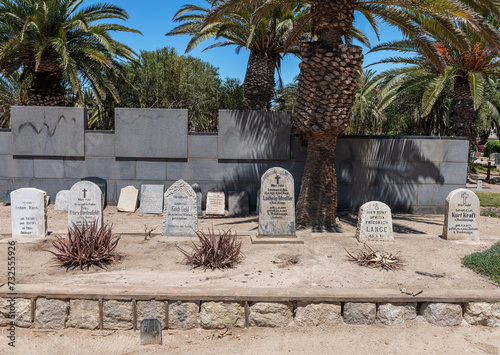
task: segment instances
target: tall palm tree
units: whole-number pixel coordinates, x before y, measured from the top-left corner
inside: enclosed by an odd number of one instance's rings
[[[430,56],[439,57],[434,44],[421,30],[422,26],[432,26],[439,29],[446,37],[460,37],[460,32],[456,28],[457,19],[468,24],[477,31],[486,42],[498,45],[500,35],[493,27],[486,24],[478,13],[490,12],[495,16],[499,16],[498,2],[491,0],[445,0],[425,1],[403,0],[394,1],[388,0],[305,0],[300,3],[312,5],[309,15],[311,30],[316,36],[314,40],[302,43],[301,48],[302,62],[300,66],[299,83],[296,113],[296,124],[308,143],[308,154],[299,197],[296,209],[296,222],[298,226],[318,228],[335,228],[335,219],[337,203],[337,188],[334,164],[336,142],[338,137],[347,127],[351,118],[351,109],[354,102],[356,90],[356,80],[361,69],[363,57],[361,48],[344,42],[343,38],[352,28],[356,10],[375,27],[378,19],[400,29],[404,35]],[[227,14],[249,5],[261,5],[259,0],[226,0],[210,13],[203,25],[207,26]],[[255,12],[256,20],[271,9],[288,3],[292,0],[268,0]]]
[[[29,104],[37,106],[61,106],[65,104],[65,86],[69,86],[74,94],[78,95],[82,104],[84,99],[83,88],[90,87],[99,103],[111,94],[117,101],[119,97],[113,82],[123,77],[121,60],[133,60],[135,54],[129,47],[112,39],[110,33],[116,31],[141,33],[135,30],[119,24],[102,22],[106,20],[127,20],[129,15],[121,8],[111,4],[95,4],[81,9],[83,0],[0,0],[0,70],[3,75],[8,75],[21,69],[23,77],[30,80],[28,91]]]
[[[222,1],[218,0],[206,0],[208,7],[203,7],[192,5],[185,5],[174,15],[174,22],[184,22],[170,31],[166,36],[177,35],[190,35],[191,38],[187,46],[186,53],[198,46],[203,41],[209,39],[217,39],[216,43],[206,48],[208,49],[233,45],[237,47],[237,54],[243,48],[248,48],[250,55],[244,82],[246,108],[252,110],[270,110],[275,86],[275,70],[280,68],[280,64],[284,53],[285,34],[291,29],[293,25],[303,14],[295,4],[274,10],[255,23],[251,23],[256,6],[244,7],[236,12],[230,13],[208,26],[201,29],[201,25],[209,12]],[[297,47],[291,47],[288,52],[297,55],[299,52]]]

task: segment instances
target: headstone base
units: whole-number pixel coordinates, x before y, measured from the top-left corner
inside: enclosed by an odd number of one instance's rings
[[[304,240],[294,235],[258,235],[256,236],[251,236],[251,240],[252,244],[304,244]]]

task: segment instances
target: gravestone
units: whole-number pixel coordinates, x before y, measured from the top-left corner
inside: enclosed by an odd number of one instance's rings
[[[141,345],[162,344],[162,336],[161,323],[158,319],[148,318],[142,320],[140,324],[140,331]]]
[[[286,169],[276,167],[268,170],[262,175],[261,180],[259,212],[259,223],[258,234],[264,236],[278,236],[295,235],[295,211],[294,188],[294,180],[292,175]]]
[[[117,210],[121,212],[135,212],[137,208],[139,190],[133,186],[128,186],[121,189],[117,207]]]
[[[107,181],[104,179],[97,177],[87,177],[80,180],[83,181],[88,181],[92,182],[97,185],[101,189],[102,195],[102,206],[103,210],[106,205],[107,197]]]
[[[229,216],[235,216],[244,217],[249,215],[249,197],[247,191],[229,191],[228,200],[228,204]]]
[[[223,216],[225,215],[225,194],[222,190],[218,189],[212,189],[207,193],[206,202],[206,215],[210,215]]]
[[[6,193],[4,200],[4,204],[6,205],[10,205],[11,203],[11,192],[14,190],[8,190]]]
[[[495,160],[494,158],[495,164],[498,167],[496,168],[500,167],[500,153],[496,153],[495,156]]]
[[[393,231],[392,216],[390,207],[379,201],[371,201],[362,205],[359,211],[357,228],[356,233],[356,237],[359,242],[376,241],[394,241]]]
[[[47,230],[47,224],[45,198],[46,194],[44,191],[33,188],[22,188],[11,192],[12,237],[15,238],[45,238]]]
[[[482,189],[483,185],[483,181],[482,180],[478,180],[477,183],[477,188],[478,190]]]
[[[74,224],[81,228],[83,224],[92,225],[97,220],[98,226],[102,227],[102,192],[99,186],[89,181],[81,181],[74,184],[70,190],[70,194],[68,206],[68,227],[72,229]]]
[[[142,213],[151,214],[159,214],[163,212],[164,198],[164,185],[150,184],[141,185],[140,210]]]
[[[202,211],[202,201],[203,195],[201,189],[201,187],[196,183],[195,183],[191,185],[196,195],[197,199],[197,210],[198,216],[201,216],[203,214]]]
[[[450,192],[446,199],[445,212],[445,217],[443,229],[443,238],[449,240],[479,240],[479,226],[480,204],[478,197],[471,191],[466,189],[457,189]]]
[[[167,236],[182,235],[195,235],[198,230],[198,221],[196,196],[192,188],[183,180],[178,180],[165,192],[164,199],[163,231],[163,235]]]
[[[257,192],[256,201],[256,212],[258,215],[260,208],[260,187]]]
[[[67,211],[68,211],[69,198],[70,194],[70,190],[62,190],[57,193],[54,206],[54,210]]]

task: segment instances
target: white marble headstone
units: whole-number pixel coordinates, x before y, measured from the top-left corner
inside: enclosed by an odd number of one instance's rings
[[[143,184],[141,186],[140,209],[141,213],[152,214],[159,214],[163,212],[164,200],[164,185],[154,184]]]
[[[45,200],[46,192],[35,188],[22,188],[11,192],[11,208],[12,230],[12,238],[43,238],[46,236],[47,228],[46,207]]]
[[[165,192],[164,197],[163,231],[163,235],[167,236],[182,235],[195,235],[198,230],[197,202],[195,193],[191,187],[183,180],[178,180]]]
[[[206,215],[212,215],[225,216],[225,193],[220,190],[212,190],[207,193],[206,202]]]
[[[133,186],[128,186],[121,189],[119,199],[117,206],[117,210],[121,212],[135,212],[138,204],[138,200],[139,190]]]
[[[70,194],[70,190],[62,190],[57,193],[54,206],[54,210],[67,211],[68,211],[69,198]]]
[[[479,229],[480,201],[474,192],[463,188],[454,190],[447,196],[445,208],[445,217],[443,229],[443,238],[449,240],[480,240]]]
[[[392,216],[390,207],[379,201],[371,201],[362,205],[359,211],[356,235],[357,240],[361,242],[374,241],[394,241],[393,231]]]
[[[102,193],[100,187],[94,183],[89,181],[80,181],[73,185],[70,191],[70,195],[68,207],[68,227],[72,229],[74,224],[81,228],[85,222],[89,225],[93,224],[96,219],[98,222],[98,227],[102,226]]]
[[[295,210],[294,187],[294,180],[292,175],[286,169],[276,167],[268,170],[262,175],[261,180],[259,211],[259,235],[295,235]]]

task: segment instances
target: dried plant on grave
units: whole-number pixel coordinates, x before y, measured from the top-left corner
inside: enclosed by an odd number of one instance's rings
[[[73,269],[79,267],[83,270],[86,266],[87,270],[93,265],[102,267],[106,264],[120,260],[122,257],[115,253],[116,248],[121,237],[112,234],[112,225],[104,224],[99,228],[98,221],[95,221],[91,224],[84,223],[80,228],[74,223],[72,228],[68,228],[68,235],[66,239],[58,234],[52,244],[56,248],[56,252],[48,251],[53,254],[56,261],[68,269]]]
[[[199,245],[193,241],[193,249],[191,253],[188,252],[176,244],[176,248],[183,253],[189,263],[193,264],[196,267],[202,267],[205,269],[222,269],[232,267],[235,263],[240,262],[243,258],[241,251],[242,242],[237,239],[237,236],[232,234],[230,229],[227,231],[223,231],[216,235],[213,229],[208,228],[208,235],[200,231],[197,233]]]
[[[145,236],[144,240],[148,240],[149,237],[149,240],[152,236],[152,232],[156,230],[157,226],[151,227],[146,226],[148,225],[143,226],[145,227]]]
[[[401,270],[404,265],[403,260],[397,255],[393,255],[390,253],[383,253],[376,251],[367,244],[365,243],[363,249],[359,250],[356,257],[344,248],[350,258],[352,258],[358,265],[363,266],[374,268],[380,267],[385,270]]]

